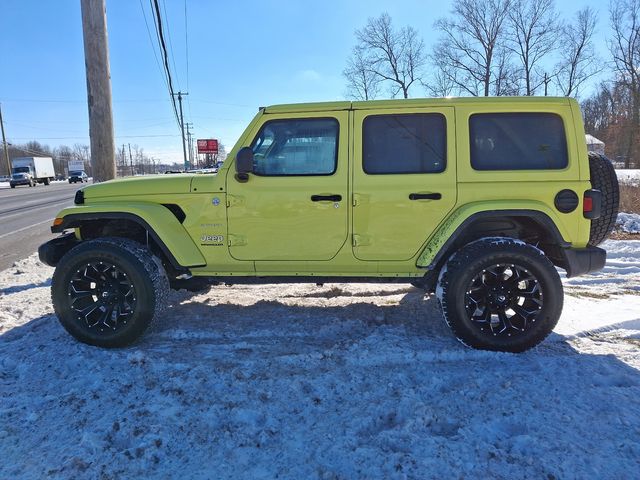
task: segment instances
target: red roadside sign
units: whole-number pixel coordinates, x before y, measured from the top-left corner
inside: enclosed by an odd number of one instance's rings
[[[218,139],[197,139],[197,146],[198,154],[218,154]]]

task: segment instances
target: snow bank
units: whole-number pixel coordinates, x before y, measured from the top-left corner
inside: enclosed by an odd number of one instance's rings
[[[0,182],[0,188],[10,188],[10,183],[8,182]]]
[[[640,185],[640,169],[617,169],[616,172],[619,182],[622,183],[636,186]]]
[[[619,213],[617,217],[616,224],[616,228],[626,233],[640,233],[640,214],[626,213]]]
[[[604,272],[564,281],[566,296],[564,313],[555,333],[537,349],[518,356],[465,349],[449,333],[432,299],[405,285],[284,285],[216,287],[202,294],[173,293],[172,306],[159,324],[134,348],[102,351],[76,342],[61,328],[52,313],[49,296],[51,269],[41,265],[33,255],[0,275],[0,478],[290,478],[294,479],[419,478],[630,478],[638,475],[640,451],[640,241],[606,242],[611,255]]]

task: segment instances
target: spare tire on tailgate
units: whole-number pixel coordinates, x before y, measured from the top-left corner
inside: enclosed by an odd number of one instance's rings
[[[591,221],[589,245],[596,246],[603,242],[609,235],[614,228],[618,212],[619,204],[619,187],[616,172],[610,160],[603,155],[593,152],[589,152],[590,181],[593,189],[601,190],[602,196],[602,205],[600,217]]]

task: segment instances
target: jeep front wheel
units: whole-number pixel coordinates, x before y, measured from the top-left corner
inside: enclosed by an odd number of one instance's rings
[[[522,352],[542,342],[554,328],[561,314],[563,302],[563,288],[558,274],[554,266],[538,248],[518,240],[507,238],[486,238],[468,244],[451,257],[441,272],[438,282],[437,294],[445,320],[457,338],[465,345],[481,349],[511,352]]]
[[[169,291],[168,279],[160,261],[139,243],[127,239],[107,238],[85,241],[71,250],[60,260],[52,279],[52,299],[55,312],[63,327],[78,340],[88,344],[104,347],[121,347],[131,344],[140,337],[162,310],[165,305]]]

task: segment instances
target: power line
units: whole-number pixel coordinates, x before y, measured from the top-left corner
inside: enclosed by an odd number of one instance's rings
[[[157,37],[160,44],[166,76],[167,76],[168,87],[171,100],[175,116],[179,126],[181,126],[175,99],[174,96],[174,92],[173,83],[169,66],[168,54],[162,27],[162,20],[158,0],[150,0],[152,3],[152,11],[154,14],[154,24],[156,28]]]
[[[187,0],[184,0],[184,18],[185,40],[185,46],[186,68],[186,82],[187,90],[189,90],[189,54],[188,31],[188,27]],[[193,118],[191,107],[190,100],[191,99],[187,98],[187,102],[189,113],[189,117]]]
[[[189,91],[189,58],[188,29],[187,0],[184,0],[184,14],[185,36],[185,45],[186,67],[186,87]]]
[[[165,0],[162,0],[162,7],[164,14],[165,25],[165,29],[167,36],[167,42],[169,47],[169,51],[171,62],[173,66],[174,72],[176,76],[176,82],[179,89],[181,89],[180,81],[180,77],[178,75],[178,70],[175,63],[175,58],[172,45],[171,33],[170,32],[168,16],[166,10],[166,4]]]
[[[171,137],[180,137],[180,134],[156,134],[154,135],[116,135],[115,138],[148,138]],[[78,136],[56,137],[38,137],[38,140],[76,140],[80,139],[83,140],[87,140],[88,136]],[[29,141],[35,139],[32,137],[13,137],[12,140],[25,140]]]
[[[145,10],[143,5],[142,0],[139,0],[146,28],[152,49],[157,66],[162,77],[166,87],[168,88],[168,84],[157,55],[155,46],[147,20]]]
[[[2,102],[15,103],[81,103],[86,104],[86,100],[47,99],[14,99],[2,98]],[[200,103],[207,103],[225,106],[256,109],[259,108],[255,105],[239,104],[220,102],[214,100],[196,99]],[[119,100],[114,100],[114,103],[150,103],[163,102],[165,99],[123,99]]]

